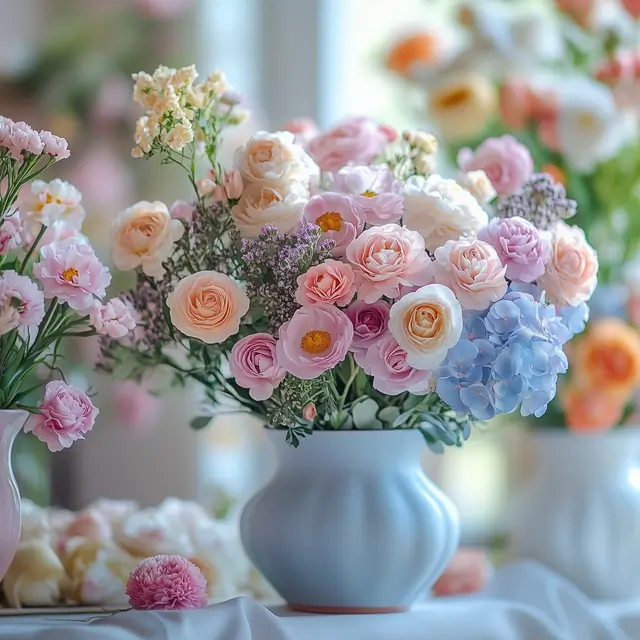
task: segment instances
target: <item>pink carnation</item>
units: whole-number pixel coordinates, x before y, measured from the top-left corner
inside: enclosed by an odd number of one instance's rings
[[[0,254],[4,255],[18,248],[22,243],[22,227],[19,214],[17,211],[10,215],[5,215],[4,219],[0,228]]]
[[[278,363],[276,359],[276,341],[269,333],[256,333],[245,337],[234,344],[230,354],[229,365],[231,374],[235,379],[238,385],[249,390],[250,397],[258,401],[262,401],[270,398],[274,390],[284,379],[286,372]]]
[[[295,312],[291,320],[283,324],[279,330],[279,339],[276,346],[277,361],[286,371],[301,379],[313,379],[342,362],[346,356],[353,339],[353,327],[347,315],[332,305],[321,303],[302,307]]]
[[[43,319],[45,312],[43,294],[29,277],[20,275],[12,270],[6,270],[0,279],[0,336],[19,326],[26,326],[37,327]]]
[[[106,287],[110,284],[111,276],[107,268],[100,262],[92,248],[87,244],[83,244],[72,238],[59,242],[55,242],[45,246],[40,250],[41,260],[33,266],[34,275],[42,282],[45,298],[57,298],[62,302],[67,302],[71,308],[77,311],[86,311],[92,306],[95,296],[101,298],[106,294]]]
[[[394,224],[367,229],[347,247],[346,258],[355,268],[362,279],[358,289],[358,297],[369,303],[374,302],[384,296],[391,298],[399,297],[401,286],[425,285],[431,282],[432,278],[431,260],[426,252],[424,239],[419,233]]]
[[[50,451],[55,452],[71,446],[76,440],[83,439],[85,434],[92,429],[99,411],[92,403],[90,399],[82,390],[57,380],[47,384],[43,401],[39,405],[40,413],[32,416],[25,427],[25,432],[33,432],[38,439],[47,444]]]
[[[52,157],[57,161],[68,158],[70,153],[67,140],[55,135],[48,131],[44,130],[39,132],[39,136],[44,146],[44,152]]]
[[[510,218],[495,218],[484,228],[479,231],[478,238],[492,245],[496,251],[502,264],[506,266],[506,275],[507,279],[528,283],[534,282],[545,272],[545,263],[549,257],[550,245],[548,235],[542,233],[530,222],[517,216]]]
[[[40,155],[44,149],[44,144],[36,130],[32,129],[26,122],[13,122],[9,132],[10,152],[15,159],[21,160],[24,152],[36,155]]]
[[[512,136],[506,135],[498,138],[488,138],[473,152],[468,148],[461,149],[458,154],[458,165],[466,173],[476,170],[484,170],[500,196],[509,195],[520,189],[530,177],[533,171],[533,160],[530,151]]]
[[[356,355],[358,362],[363,368],[367,374],[373,376],[373,387],[382,393],[389,395],[398,395],[407,391],[414,394],[423,394],[428,392],[432,387],[431,371],[417,370],[407,363],[407,354],[398,344],[394,337],[389,334],[368,348],[365,354]]]
[[[335,258],[344,256],[346,247],[364,228],[364,219],[358,215],[351,197],[336,193],[326,192],[311,197],[304,208],[304,217],[309,221],[319,226],[323,233],[323,239],[332,240],[336,243],[331,253]]]
[[[364,353],[373,344],[383,337],[387,335],[390,309],[389,303],[381,300],[371,303],[367,303],[361,300],[357,300],[346,309],[345,312],[351,321],[354,329],[354,336],[351,349],[354,353]]]
[[[100,303],[98,300],[94,300],[89,314],[91,323],[100,335],[106,335],[112,338],[117,339],[123,337],[135,329],[136,325],[135,312],[131,306],[119,298],[113,298],[105,304]]]
[[[160,555],[144,559],[130,575],[126,585],[125,592],[133,609],[161,609],[178,610],[204,608],[207,603],[207,582],[201,570],[193,563],[181,556],[173,555]]]
[[[381,126],[366,117],[351,117],[344,120],[333,128],[311,140],[308,146],[309,153],[323,171],[336,171],[349,163],[360,164],[369,164],[376,156],[380,155],[387,144],[393,139],[392,130]]]
[[[369,224],[380,225],[398,221],[403,216],[403,186],[386,165],[374,165],[372,166],[346,166],[339,170],[332,180],[331,187],[334,191],[351,195],[360,218]]]
[[[318,265],[311,267],[308,271],[297,278],[298,289],[296,293],[296,300],[300,305],[321,303],[334,304],[345,307],[352,299],[356,291],[356,282],[355,273],[351,265],[330,259]]]

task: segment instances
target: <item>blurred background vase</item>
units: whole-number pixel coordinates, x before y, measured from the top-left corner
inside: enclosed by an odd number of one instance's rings
[[[592,598],[609,600],[640,597],[640,556],[637,552],[637,542],[640,536],[640,427],[623,427],[611,431],[595,433],[573,433],[565,430],[539,429],[532,433],[536,458],[535,471],[514,509],[511,530],[509,555],[539,561],[565,577]]]
[[[317,432],[301,441],[297,449],[286,443],[284,431],[267,431],[277,453],[279,465],[272,479],[245,507],[241,521],[241,537],[249,557],[292,608],[309,612],[380,613],[407,609],[432,586],[451,560],[459,542],[459,519],[454,505],[425,475],[421,466],[421,456],[425,449],[424,438],[418,430],[397,430]]]
[[[28,416],[27,411],[15,410],[0,410],[0,581],[5,574],[11,563],[20,538],[20,496],[12,465],[12,452],[14,441],[24,425]]]

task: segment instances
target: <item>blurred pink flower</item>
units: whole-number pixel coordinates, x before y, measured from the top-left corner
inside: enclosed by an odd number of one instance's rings
[[[97,91],[95,97],[93,104],[93,116],[99,122],[108,122],[125,117],[129,109],[131,97],[131,85],[130,78],[122,74],[114,73],[106,78]]]
[[[110,390],[114,405],[117,421],[122,426],[137,431],[143,431],[155,425],[159,417],[161,402],[159,398],[151,394],[145,386],[132,380],[113,381]]]
[[[292,132],[295,136],[295,142],[307,150],[309,142],[319,134],[319,130],[315,121],[309,118],[296,118],[285,123],[281,128],[282,130]]]
[[[560,145],[557,123],[555,119],[547,119],[540,122],[538,126],[538,136],[541,142],[551,151],[559,151]]]
[[[531,100],[529,88],[526,83],[518,78],[509,78],[500,90],[499,103],[500,114],[503,121],[509,128],[519,130],[525,127],[531,116]]]
[[[491,569],[487,555],[484,551],[468,548],[462,548],[457,551],[449,565],[434,586],[434,592],[437,597],[474,593],[482,590],[487,584]]]
[[[99,334],[108,336],[115,339],[120,339],[135,329],[136,325],[135,313],[132,307],[120,298],[114,298],[103,304],[97,300],[94,300],[90,312],[90,317],[91,323]]]
[[[76,514],[74,518],[68,523],[64,532],[66,537],[79,537],[88,538],[94,540],[110,540],[111,536],[111,525],[101,513],[94,509],[87,509]]]
[[[4,255],[18,248],[22,243],[22,238],[21,234],[22,228],[20,217],[18,211],[13,212],[15,213],[5,215],[2,225],[0,227],[0,254]]]
[[[621,4],[625,9],[633,18],[638,19],[640,18],[640,0],[621,0]]]
[[[43,294],[29,277],[20,275],[12,269],[3,272],[0,282],[0,336],[18,326],[26,326],[37,327],[43,319],[45,312]]]
[[[192,0],[134,0],[138,10],[143,16],[151,19],[160,20],[170,20],[179,17],[188,10],[192,4]]]
[[[336,260],[328,259],[318,265],[311,267],[297,278],[298,288],[296,294],[296,301],[301,305],[323,303],[345,306],[351,301],[356,292],[356,278],[352,266]]]
[[[173,202],[170,208],[170,213],[172,218],[177,219],[183,219],[186,223],[190,223],[192,219],[194,211],[194,207],[187,202],[181,200],[177,200]]]

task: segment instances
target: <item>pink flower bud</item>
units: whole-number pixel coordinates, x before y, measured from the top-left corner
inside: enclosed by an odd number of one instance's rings
[[[226,173],[224,177],[224,187],[227,197],[234,200],[239,199],[242,194],[243,188],[242,176],[238,170],[234,169]]]
[[[214,191],[216,187],[215,183],[212,179],[208,178],[204,178],[199,180],[197,184],[198,190],[199,195],[204,197],[205,196],[211,195]]]
[[[315,405],[312,401],[303,407],[303,418],[306,420],[314,420],[317,414],[317,410]]]
[[[225,189],[223,185],[216,185],[213,191],[212,197],[215,203],[225,203],[227,200],[227,195]]]

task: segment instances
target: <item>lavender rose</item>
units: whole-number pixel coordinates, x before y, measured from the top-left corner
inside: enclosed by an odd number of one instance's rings
[[[478,238],[492,245],[495,249],[503,265],[507,267],[506,275],[507,279],[528,283],[535,281],[545,273],[545,264],[549,259],[550,243],[547,234],[542,233],[530,222],[518,216],[510,218],[495,218],[485,227],[479,231]]]
[[[357,354],[364,354],[369,347],[388,333],[389,312],[390,308],[389,304],[383,300],[379,300],[373,303],[367,303],[362,300],[357,300],[346,309],[345,312],[353,325],[354,333],[353,341],[350,350]]]

